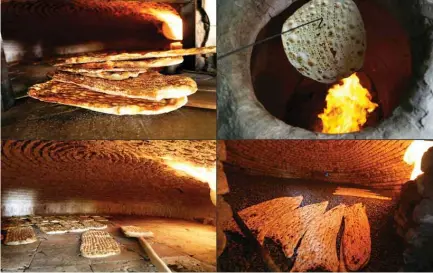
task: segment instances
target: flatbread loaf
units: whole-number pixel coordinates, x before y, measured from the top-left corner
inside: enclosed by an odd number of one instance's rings
[[[117,81],[118,80],[124,80],[130,78],[135,78],[147,71],[121,71],[117,72],[105,71],[97,72],[90,71],[86,72],[79,72],[78,74],[88,77],[99,78],[104,79]]]
[[[82,222],[83,226],[87,228],[87,229],[98,230],[104,229],[108,227],[106,226],[108,225],[100,223],[93,220],[89,221],[84,221]]]
[[[317,218],[322,216],[326,209],[328,202],[322,202],[316,204],[308,205],[291,211],[268,224],[269,227],[266,234],[261,233],[259,236],[260,240],[264,240],[264,237],[269,238],[278,243],[282,246],[284,253],[287,258],[293,258],[295,248],[312,221]]]
[[[343,255],[346,268],[350,271],[358,271],[368,263],[371,253],[371,239],[369,222],[364,204],[358,203],[346,209],[344,217],[345,226],[342,238]]]
[[[29,227],[17,227],[8,229],[4,243],[7,245],[17,245],[28,244],[36,242],[37,240],[35,233],[32,227],[28,226]]]
[[[149,238],[154,236],[153,232],[150,231],[144,228],[136,226],[121,226],[121,229],[124,234],[128,237],[142,237]]]
[[[122,115],[154,115],[166,113],[179,109],[187,103],[187,98],[185,97],[174,99],[165,99],[158,101],[152,101],[144,99],[139,99],[117,96],[91,91],[73,84],[53,81],[34,85],[29,90],[29,96],[36,99],[46,102],[56,103],[78,107],[109,114]]]
[[[319,27],[319,21],[299,28],[295,30],[282,35],[282,40],[285,52],[291,64],[303,75],[317,81],[324,83],[333,83],[352,74],[361,68],[363,65],[366,48],[366,34],[363,21],[360,13],[355,3],[351,0],[311,0],[299,9],[285,21],[282,30],[283,32],[322,17],[323,21]]]
[[[117,242],[112,238],[110,234],[104,231],[91,230],[83,233],[81,239],[81,243],[80,250],[83,257],[90,258],[99,258],[111,256],[120,254],[121,252],[120,248]]]
[[[345,210],[346,206],[344,205],[340,205],[328,211],[322,216],[317,218],[311,222],[303,238],[299,247],[297,256],[293,267],[291,271],[294,272],[319,271],[329,271],[336,272],[339,268],[339,259],[337,255],[336,243],[337,237]]]
[[[192,55],[205,54],[216,53],[216,46],[211,46],[209,47],[196,48],[184,49],[179,49],[160,51],[149,51],[127,52],[111,52],[91,53],[87,53],[84,55],[77,56],[66,58],[60,58],[57,60],[65,64],[92,63],[93,62],[116,61],[131,60],[136,60],[152,58],[157,58],[176,57],[181,56]]]
[[[246,225],[252,233],[256,236],[261,232],[261,230],[267,227],[267,223],[272,220],[281,216],[285,211],[292,210],[298,207],[302,201],[303,197],[299,196],[297,197],[285,197],[277,198],[257,204],[242,210],[238,213]]]
[[[38,228],[43,232],[47,234],[63,234],[68,232],[68,228],[63,226],[58,223],[51,223],[47,224],[37,225]]]
[[[94,91],[112,95],[151,100],[157,101],[165,99],[180,98],[191,95],[197,91],[197,85],[195,81],[189,77],[177,75],[166,76],[156,72],[150,72],[144,73],[135,78],[131,78],[120,81],[113,81],[105,79],[86,77],[81,75],[64,72],[59,72],[53,75],[53,80],[68,83],[72,83],[87,89]]]
[[[92,72],[115,71],[144,71],[150,68],[154,68],[170,66],[180,64],[184,60],[182,56],[178,56],[174,57],[153,58],[136,61],[111,61],[91,63],[75,64],[71,65],[57,64],[60,65],[57,69],[64,71],[79,73],[82,72]]]

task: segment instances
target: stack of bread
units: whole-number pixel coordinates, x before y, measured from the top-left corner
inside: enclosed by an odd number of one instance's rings
[[[188,101],[187,97],[197,91],[197,84],[193,79],[182,75],[164,75],[158,72],[162,67],[182,64],[184,55],[207,54],[216,52],[216,47],[206,47],[204,48],[180,49],[161,51],[145,51],[121,53],[117,52],[103,53],[90,53],[83,55],[61,59],[56,65],[57,69],[50,81],[32,86],[29,90],[29,96],[42,101],[68,105],[84,108],[99,112],[120,115],[133,115],[137,114],[152,115],[165,113],[176,110],[185,105]]]

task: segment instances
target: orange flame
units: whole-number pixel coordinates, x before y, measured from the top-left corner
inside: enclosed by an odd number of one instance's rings
[[[412,180],[416,179],[419,175],[423,173],[421,170],[421,165],[422,157],[427,150],[431,147],[433,147],[433,141],[416,140],[411,143],[411,144],[406,151],[404,156],[404,160],[407,164],[415,166],[414,167],[410,179]]]
[[[166,38],[173,40],[183,40],[183,23],[181,17],[177,13],[173,12],[175,11],[150,8],[151,9],[143,9],[142,12],[148,14],[150,14],[159,20],[163,22],[162,32]]]
[[[322,133],[337,134],[355,132],[360,130],[367,120],[367,115],[375,110],[379,106],[371,101],[371,96],[368,90],[361,85],[356,73],[354,73],[349,77],[342,80],[342,84],[335,85],[330,89],[326,98],[327,106],[323,113],[317,116],[322,120],[323,128]]]

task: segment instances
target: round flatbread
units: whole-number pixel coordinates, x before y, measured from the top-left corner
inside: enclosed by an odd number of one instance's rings
[[[303,75],[319,82],[326,83],[333,83],[352,74],[360,69],[363,65],[366,48],[366,35],[363,21],[360,13],[355,3],[351,0],[312,0],[300,8],[291,16],[286,20],[283,26],[283,32],[314,20],[321,18],[324,20],[321,23],[318,21],[282,35],[282,40],[285,52],[291,64]]]

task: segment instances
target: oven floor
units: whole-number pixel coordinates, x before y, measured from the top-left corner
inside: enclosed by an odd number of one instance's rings
[[[333,193],[337,187],[349,187],[345,185],[338,185],[325,182],[278,178],[259,176],[250,176],[238,171],[229,170],[225,169],[229,185],[231,191],[223,197],[236,212],[252,205],[272,199],[284,196],[296,196],[300,195],[304,197],[301,206],[324,201],[330,201],[327,210],[341,203],[350,205],[360,202],[366,206],[371,229],[372,249],[370,261],[364,271],[397,271],[403,266],[403,239],[397,235],[393,226],[394,209],[396,204],[396,198],[392,192],[376,192],[383,196],[392,197],[390,201],[377,199],[335,195]],[[223,271],[264,271],[266,267],[256,246],[249,237],[245,237],[227,232],[227,247],[218,260],[218,270]],[[249,260],[244,257],[251,257]]]
[[[127,271],[156,272],[156,270],[139,244],[137,239],[125,237],[118,228],[122,225],[139,225],[149,229],[155,234],[154,238],[148,240],[156,252],[169,266],[174,271],[216,271],[216,257],[216,234],[214,226],[200,224],[195,222],[173,219],[149,217],[144,218],[130,217],[113,217],[105,230],[109,232],[121,246],[121,254],[105,258],[91,259],[82,257],[79,250],[81,233],[69,233],[61,235],[47,235],[35,228],[39,240],[35,243],[26,245],[14,246],[1,245],[1,270],[12,272],[59,272],[63,271],[76,272],[110,272]]]

